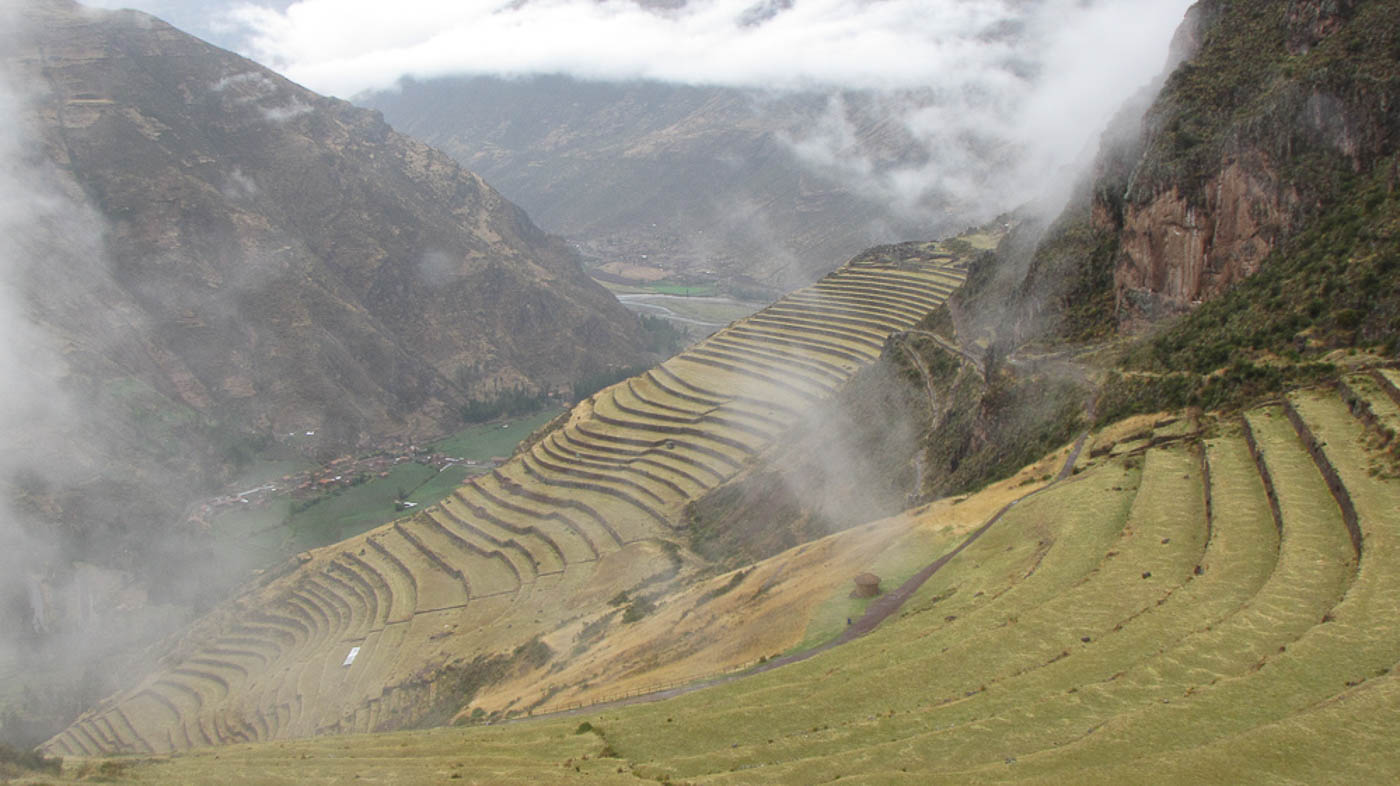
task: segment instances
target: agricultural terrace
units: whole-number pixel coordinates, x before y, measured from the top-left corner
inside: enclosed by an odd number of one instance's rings
[[[921,586],[899,614],[869,635],[803,661],[668,699],[487,727],[231,748],[187,754],[129,771],[138,782],[214,782],[232,767],[252,783],[288,783],[297,778],[459,778],[465,783],[589,782],[804,783],[1149,782],[1393,782],[1400,777],[1400,677],[1393,670],[1400,657],[1400,481],[1394,480],[1393,423],[1400,413],[1393,374],[1354,374],[1340,386],[1300,391],[1232,418],[1164,420],[1099,434],[1077,473],[1023,500]]]
[[[646,373],[602,391],[575,407],[567,422],[488,475],[473,477],[438,505],[329,547],[313,550],[197,623],[140,684],[107,700],[43,747],[65,756],[166,752],[203,746],[388,729],[451,717],[453,696],[443,694],[444,670],[467,670],[492,657],[502,675],[561,653],[535,645],[544,637],[566,635],[622,591],[677,575],[687,562],[672,542],[686,504],[729,479],[782,434],[809,404],[823,399],[879,356],[888,335],[911,327],[943,302],[965,278],[959,262],[935,244],[901,246],[907,253],[855,261],[746,320],[741,320]]]

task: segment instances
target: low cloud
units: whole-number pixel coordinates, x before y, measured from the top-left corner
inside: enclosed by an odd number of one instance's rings
[[[558,73],[596,82],[642,80],[737,88],[777,97],[795,92],[828,97],[827,112],[810,127],[790,130],[783,140],[810,168],[839,178],[851,189],[941,231],[953,222],[976,220],[1043,195],[1043,186],[1069,181],[1072,169],[1085,163],[1113,111],[1163,68],[1169,40],[1192,0],[690,0],[399,0],[89,0],[101,6],[134,5],[236,49],[320,92],[346,97],[394,87],[401,80],[466,75],[522,76]],[[296,106],[270,109],[270,122],[295,116]]]
[[[813,126],[791,132],[784,140],[803,161],[910,217],[983,217],[1040,195],[1039,189],[1091,154],[1095,137],[1121,103],[1162,69],[1171,37],[1191,0],[765,0],[692,0],[680,7],[641,0],[405,0],[390,5],[372,0],[302,0],[281,8],[245,2],[232,7],[225,20],[244,31],[244,47],[251,55],[316,90],[344,96],[393,87],[400,79],[484,74],[503,76],[555,73],[602,81],[646,80],[739,88],[775,96],[797,92],[830,96],[827,111]]]
[[[1161,50],[1190,0],[908,0],[809,0],[757,3],[753,0],[692,0],[678,8],[632,0],[404,0],[301,0],[282,9],[248,1],[232,7],[226,18],[246,31],[246,48],[264,62],[312,88],[344,96],[393,85],[403,75],[425,78],[457,74],[514,74],[559,73],[599,80],[651,79],[659,81],[760,88],[930,89],[981,94],[988,98],[1023,92],[1026,85],[1043,81],[1040,67],[1062,65],[1066,55],[1090,55],[1080,49],[1086,43],[1110,56],[1133,52],[1147,37]],[[1105,58],[1098,73],[1110,81],[1121,76],[1121,62]]]

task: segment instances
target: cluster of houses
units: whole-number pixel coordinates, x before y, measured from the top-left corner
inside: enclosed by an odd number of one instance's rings
[[[458,465],[486,469],[506,462],[508,457],[494,457],[487,461],[448,456],[442,453],[431,453],[412,444],[400,444],[372,456],[342,456],[321,467],[287,475],[254,488],[213,498],[200,503],[188,517],[191,524],[207,528],[214,517],[229,508],[244,507],[257,508],[265,505],[275,496],[289,494],[294,499],[307,499],[338,488],[356,485],[375,477],[387,478],[395,466],[411,462],[432,467],[439,471]]]

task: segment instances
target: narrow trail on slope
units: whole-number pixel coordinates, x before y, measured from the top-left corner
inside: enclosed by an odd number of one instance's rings
[[[998,511],[953,549],[934,560],[898,587],[872,602],[861,617],[853,622],[837,637],[817,647],[772,659],[751,669],[685,685],[553,712],[536,714],[485,725],[498,725],[550,718],[564,718],[639,704],[656,702],[742,679],[806,660],[867,635],[903,607],[919,588],[950,561],[978,540],[1010,511],[1022,502],[1048,490],[1070,477],[1091,432],[1087,428],[1076,441],[1060,471],[1052,482],[1012,501]],[[1092,413],[1095,401],[1086,408]]]

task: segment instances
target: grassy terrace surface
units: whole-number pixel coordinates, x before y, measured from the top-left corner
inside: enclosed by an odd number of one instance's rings
[[[747,320],[738,322],[642,376],[602,391],[576,407],[565,424],[493,472],[470,479],[441,503],[351,539],[307,553],[200,622],[164,655],[145,682],[104,702],[44,747],[72,757],[120,752],[159,753],[207,745],[391,728],[417,722],[432,702],[461,706],[469,696],[438,698],[433,676],[450,667],[469,673],[477,660],[525,651],[543,636],[549,657],[570,644],[583,619],[620,593],[677,570],[681,562],[656,545],[672,537],[687,504],[732,477],[790,426],[804,407],[828,395],[878,356],[887,335],[910,327],[945,300],[964,276],[944,255],[913,255],[900,261],[856,261]]]
[[[1400,729],[1400,682],[1392,671],[1400,656],[1400,484],[1372,468],[1382,449],[1375,422],[1353,403],[1356,386],[1303,391],[1235,418],[1206,424],[1205,435],[1164,423],[1152,435],[1181,437],[1170,442],[1132,439],[1139,429],[1100,435],[1101,444],[1126,442],[1130,450],[1101,454],[1068,480],[1026,499],[928,581],[897,616],[868,636],[801,662],[662,701],[493,727],[250,746],[198,751],[127,772],[134,782],[213,782],[231,770],[264,783],[365,778],[459,778],[468,783],[666,780],[697,783],[1160,782],[1394,782],[1400,775],[1400,756],[1392,743]],[[1379,387],[1363,395],[1377,412],[1395,404]],[[926,541],[928,549],[947,550],[947,538]]]

